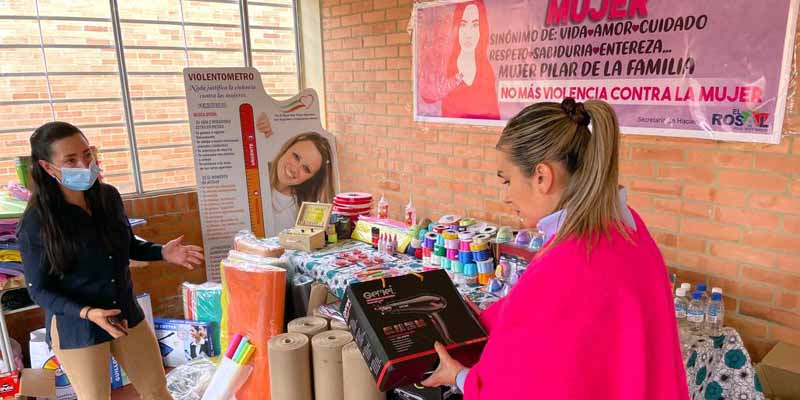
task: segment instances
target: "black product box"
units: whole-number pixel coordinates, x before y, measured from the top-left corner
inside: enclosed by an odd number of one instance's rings
[[[436,270],[417,274],[413,274],[352,284],[348,287],[342,309],[344,317],[381,391],[386,391],[420,382],[437,367],[438,359],[433,346],[436,341],[446,345],[451,356],[468,366],[475,365],[487,340],[487,334],[467,305],[444,270]]]
[[[457,389],[450,387],[427,388],[420,385],[408,385],[394,390],[389,393],[388,398],[390,400],[462,400],[463,396],[457,393]]]

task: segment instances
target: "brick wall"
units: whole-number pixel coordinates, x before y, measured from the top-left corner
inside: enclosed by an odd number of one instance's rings
[[[630,189],[630,203],[641,213],[660,245],[668,266],[677,271],[681,281],[704,282],[724,288],[728,310],[727,323],[739,329],[753,355],[758,359],[778,340],[800,345],[800,137],[785,136],[778,146],[635,136],[624,136],[621,152],[622,182]],[[406,29],[411,10],[411,0],[322,0],[324,47],[329,129],[337,135],[342,189],[385,193],[392,205],[391,214],[397,218],[411,193],[420,214],[437,216],[446,213],[458,213],[512,226],[517,222],[500,200],[500,185],[496,175],[494,146],[500,129],[418,123],[412,121],[412,53],[410,37]],[[790,98],[786,131],[800,131],[800,113],[792,107],[799,97]]]

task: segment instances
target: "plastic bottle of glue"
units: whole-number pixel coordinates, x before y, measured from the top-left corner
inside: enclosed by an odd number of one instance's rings
[[[416,210],[412,203],[412,199],[410,196],[408,203],[405,208],[405,221],[404,221],[407,226],[412,227],[416,224]]]
[[[385,199],[384,195],[382,192],[382,196],[378,204],[378,218],[381,219],[388,219],[389,211],[389,204]]]

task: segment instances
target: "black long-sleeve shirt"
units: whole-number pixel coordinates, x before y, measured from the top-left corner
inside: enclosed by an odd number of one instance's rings
[[[46,311],[46,322],[47,340],[50,344],[50,322],[55,314],[59,332],[60,349],[73,349],[86,347],[112,340],[110,335],[94,323],[80,318],[80,311],[84,307],[121,310],[120,320],[126,319],[130,327],[136,327],[145,317],[134,296],[129,264],[130,259],[142,261],[157,261],[162,259],[161,246],[137,239],[130,228],[121,198],[117,190],[111,186],[102,184],[101,194],[110,206],[106,211],[108,222],[128,228],[118,230],[109,238],[112,250],[106,248],[92,217],[78,206],[70,205],[66,209],[68,221],[76,227],[79,241],[82,245],[74,263],[63,276],[51,275],[41,235],[41,219],[37,212],[31,210],[24,215],[17,231],[28,290],[32,299]]]

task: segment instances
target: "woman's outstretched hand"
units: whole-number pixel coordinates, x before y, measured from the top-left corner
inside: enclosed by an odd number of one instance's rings
[[[162,249],[162,255],[164,260],[173,264],[179,265],[191,270],[196,265],[201,265],[204,259],[202,247],[191,245],[183,245],[182,242],[184,236],[180,236],[164,245]]]

